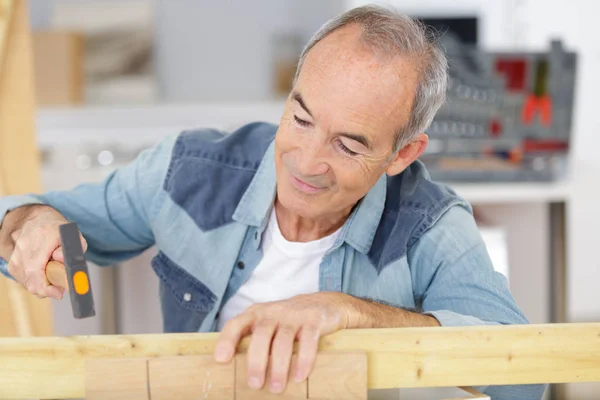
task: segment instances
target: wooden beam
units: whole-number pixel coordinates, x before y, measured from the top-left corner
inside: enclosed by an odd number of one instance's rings
[[[26,0],[0,0],[0,196],[36,192],[40,192],[40,164],[35,135],[35,98],[32,47]],[[50,300],[40,300],[13,282],[0,277],[0,302],[9,306],[0,308],[0,335],[51,335],[53,331],[51,305]]]
[[[387,329],[341,331],[320,339],[320,351],[366,351],[368,363],[368,387],[372,389],[383,388],[436,387],[542,383],[600,382],[600,323],[575,324]],[[41,398],[83,398],[85,393],[84,378],[84,360],[98,358],[148,357],[212,354],[218,333],[204,334],[172,334],[29,338],[0,338],[0,398]],[[248,340],[244,340],[239,348],[242,353],[247,349]]]
[[[7,41],[9,23],[12,18],[12,13],[14,0],[0,0],[0,74],[2,70],[2,65],[5,58],[5,44]]]

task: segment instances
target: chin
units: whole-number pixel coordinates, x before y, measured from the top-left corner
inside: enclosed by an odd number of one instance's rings
[[[283,208],[301,217],[309,219],[315,218],[316,216],[320,215],[319,211],[321,207],[316,206],[315,203],[308,200],[300,193],[294,193],[294,190],[278,190],[277,197],[279,202]]]

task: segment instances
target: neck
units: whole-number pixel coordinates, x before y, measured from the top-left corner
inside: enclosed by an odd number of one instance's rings
[[[305,218],[287,209],[276,199],[274,206],[278,223],[281,233],[286,240],[293,242],[307,242],[317,240],[327,236],[333,233],[341,227],[345,222],[350,214],[352,207],[339,213],[330,215],[316,219]]]

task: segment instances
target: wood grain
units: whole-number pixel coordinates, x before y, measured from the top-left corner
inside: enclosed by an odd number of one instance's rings
[[[124,359],[92,359],[87,361],[85,367],[85,400],[149,400],[148,388],[147,363],[147,358],[128,358]]]
[[[288,379],[289,381],[284,392],[280,394],[274,394],[269,391],[270,374],[270,370],[267,371],[267,376],[264,387],[258,390],[252,389],[248,386],[247,363],[247,358],[246,354],[238,354],[236,357],[236,378],[235,382],[236,386],[236,400],[292,400],[307,399],[307,384],[306,380],[298,384],[292,380]],[[297,359],[293,355],[291,372],[293,370]]]
[[[367,354],[364,352],[323,352],[319,354],[315,363],[313,371],[308,380],[308,398],[317,400],[336,400],[340,399],[349,400],[367,400]]]
[[[235,362],[225,365],[216,363],[211,355],[196,356],[162,357],[148,360],[150,393],[152,400],[202,400],[206,399],[223,400],[235,400],[234,386],[235,378]]]
[[[366,351],[368,359],[368,385],[370,389],[389,388],[472,386],[514,384],[579,382],[600,382],[600,323],[573,323],[567,324],[425,328],[377,329],[345,330],[320,339],[320,351]],[[178,334],[13,338],[0,338],[0,398],[80,398],[84,396],[84,361],[91,358],[149,357],[212,354],[218,337],[217,333]],[[240,351],[245,352],[249,343],[246,338],[240,346]]]

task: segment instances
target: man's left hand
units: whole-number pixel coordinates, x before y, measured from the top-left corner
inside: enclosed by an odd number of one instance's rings
[[[218,362],[227,363],[234,357],[238,343],[245,335],[252,335],[247,352],[248,368],[248,385],[254,389],[261,389],[265,383],[267,367],[270,366],[269,386],[272,393],[284,392],[289,376],[297,382],[305,380],[309,375],[316,359],[320,337],[349,327],[350,313],[345,293],[319,292],[314,294],[300,295],[286,300],[253,305],[240,315],[228,321],[222,330],[215,349],[215,357]],[[289,371],[295,339],[299,342],[297,361],[294,370]]]

